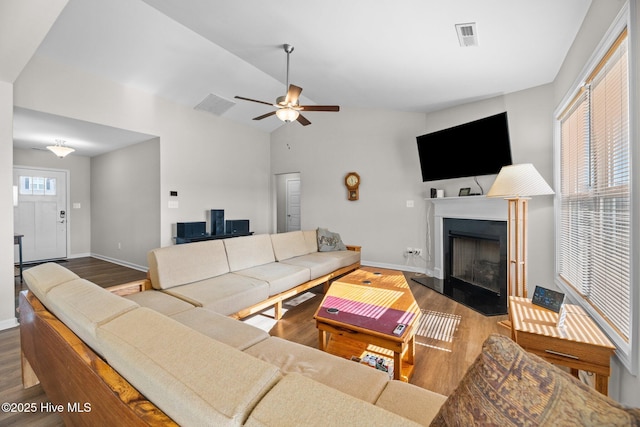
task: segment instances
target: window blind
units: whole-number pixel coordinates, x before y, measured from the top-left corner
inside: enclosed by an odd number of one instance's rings
[[[630,237],[631,231],[630,169],[628,92],[627,39],[625,29],[597,66],[576,98],[560,117],[561,130],[559,256],[558,268],[561,278],[580,293],[619,333],[626,341],[630,337]]]

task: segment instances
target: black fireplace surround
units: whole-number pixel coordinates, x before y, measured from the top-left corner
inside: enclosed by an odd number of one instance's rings
[[[445,275],[442,293],[456,301],[465,305],[485,315],[500,315],[507,314],[507,227],[505,221],[443,218],[443,255]]]

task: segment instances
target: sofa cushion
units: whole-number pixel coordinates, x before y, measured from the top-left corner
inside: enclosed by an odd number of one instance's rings
[[[317,233],[318,251],[322,252],[329,251],[342,250],[346,250],[346,247],[343,242],[339,234],[334,232],[331,232],[327,229],[322,228],[318,228]]]
[[[64,283],[51,289],[48,294],[47,308],[70,329],[97,353],[103,354],[96,336],[96,327],[138,307],[136,303],[118,296],[95,284],[84,279],[76,279]]]
[[[281,261],[295,257],[308,254],[309,252],[308,247],[305,241],[304,235],[302,231],[294,231],[275,234],[270,235],[276,260]]]
[[[51,262],[38,265],[24,270],[23,277],[30,291],[34,293],[39,300],[47,307],[47,293],[54,287],[66,282],[80,278],[75,273],[55,263]]]
[[[303,234],[307,253],[313,253],[318,251],[317,230],[303,230]]]
[[[482,351],[456,388],[443,405],[433,421],[432,426],[487,425],[512,426],[531,425],[556,425],[627,426],[640,424],[640,411],[626,408],[609,398],[583,384],[575,378],[535,355],[527,352],[509,338],[494,333],[484,342]]]
[[[252,278],[231,273],[223,275],[189,284],[166,289],[164,292],[197,306],[203,307],[224,315],[229,315],[256,304],[265,300],[269,297],[269,283]]]
[[[244,236],[224,240],[225,247],[230,269],[233,272],[264,264],[270,263],[275,261],[273,250],[270,237],[266,234],[259,234],[261,235]]]
[[[403,416],[426,426],[429,425],[438,412],[443,403],[446,401],[447,397],[417,386],[399,381],[395,380],[388,382],[375,404],[389,411]]]
[[[251,413],[245,426],[348,426],[352,427],[393,426],[418,426],[419,424],[336,390],[297,373],[287,375],[262,399]]]
[[[195,282],[224,274],[230,271],[223,242],[219,240],[205,241],[164,247],[151,250],[148,254],[149,272],[152,284],[155,289],[168,289],[172,287]]]
[[[246,349],[245,352],[270,363],[278,367],[283,373],[287,374],[296,372],[313,379],[335,389],[362,400],[373,403],[377,400],[389,380],[387,373],[318,350],[310,347],[276,337],[271,337]]]
[[[310,269],[299,266],[277,262],[270,263],[237,271],[234,273],[241,275],[250,277],[267,282],[269,285],[269,295],[272,296],[295,287],[310,280]]]
[[[320,252],[310,255],[316,256],[321,258],[324,257],[331,258],[337,260],[339,267],[345,267],[351,265],[355,263],[359,263],[361,259],[361,252],[357,251],[345,250],[340,251]]]
[[[138,292],[124,296],[124,298],[135,302],[143,307],[147,307],[166,315],[171,315],[188,310],[193,309],[194,305],[176,297],[170,295],[164,292],[155,290],[146,290],[148,291]]]
[[[308,268],[310,271],[310,275],[311,279],[315,279],[327,275],[340,268],[341,263],[339,259],[335,258],[319,256],[319,252],[309,254],[287,259],[279,262],[287,264]]]
[[[238,350],[210,338],[174,320],[147,308],[137,308],[99,327],[97,333],[107,362],[140,392],[180,425],[241,425],[255,405],[281,377],[277,368],[247,355]]]
[[[243,350],[264,340],[269,338],[269,334],[263,330],[229,317],[201,308],[193,308],[170,316],[175,320],[201,333],[237,349]]]

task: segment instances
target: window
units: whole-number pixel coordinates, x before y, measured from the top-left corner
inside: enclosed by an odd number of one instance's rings
[[[20,176],[20,195],[40,195],[55,196],[57,192],[56,189],[56,178],[35,177],[27,176]]]
[[[628,354],[632,335],[631,308],[631,202],[630,175],[631,165],[629,121],[629,92],[627,34],[626,27],[598,59],[577,93],[558,116],[560,131],[559,191],[557,208],[557,274],[561,284],[570,288],[591,310],[623,351]]]

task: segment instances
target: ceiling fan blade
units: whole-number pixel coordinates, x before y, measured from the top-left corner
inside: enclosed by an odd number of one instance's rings
[[[298,115],[297,121],[304,126],[310,125],[311,123],[310,121],[300,114],[301,115]]]
[[[239,96],[235,96],[236,99],[239,99],[254,102],[263,104],[273,106],[273,104],[268,102],[257,100]]]
[[[269,117],[275,114],[275,111],[274,111],[267,113],[263,115],[253,118],[253,120],[261,120],[265,118]]]
[[[302,111],[319,111],[336,112],[340,111],[340,107],[339,106],[319,105],[311,105],[307,106],[301,106]]]
[[[299,97],[301,92],[302,92],[302,88],[292,84],[290,84],[289,87],[285,100],[286,105],[296,105],[298,102]]]

